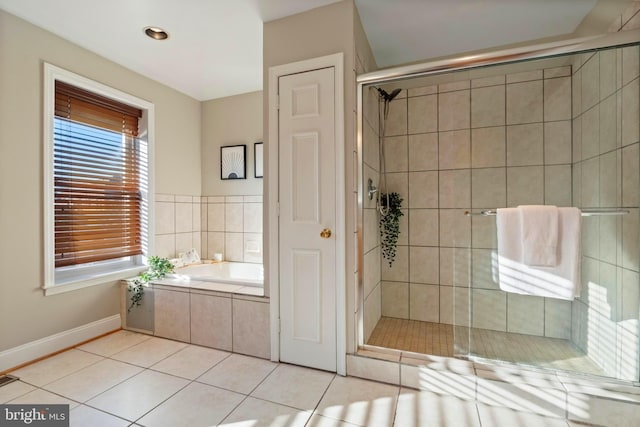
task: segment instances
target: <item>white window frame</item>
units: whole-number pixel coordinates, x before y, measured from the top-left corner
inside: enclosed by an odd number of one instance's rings
[[[52,295],[115,281],[131,277],[146,269],[146,257],[153,252],[155,231],[154,218],[154,104],[48,63],[44,63],[43,102],[43,116],[44,158],[43,162],[44,182],[44,278],[43,290],[44,295]],[[147,241],[146,254],[119,260],[110,260],[83,265],[55,268],[55,242],[54,238],[55,228],[54,201],[54,123],[55,81],[61,81],[137,108],[141,109],[143,113],[140,122],[140,138],[146,141],[148,152],[148,181],[147,190],[142,196],[148,208],[146,215],[147,228],[143,232],[143,241]]]

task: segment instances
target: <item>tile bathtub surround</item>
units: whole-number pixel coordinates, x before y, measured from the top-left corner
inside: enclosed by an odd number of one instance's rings
[[[498,290],[495,218],[468,217],[463,214],[467,210],[491,209],[522,204],[541,204],[572,205],[572,97],[572,78],[570,65],[409,90],[406,98],[397,98],[391,102],[385,141],[388,190],[398,192],[404,200],[397,254],[393,267],[381,260],[381,316],[444,323],[452,323],[454,287],[472,288],[472,326],[486,329],[569,339],[571,306],[540,298],[532,304]],[[377,233],[377,215],[370,205],[364,207],[365,293],[372,296],[377,283],[367,279],[367,268],[375,278],[370,258],[375,255],[374,237]],[[378,172],[377,134],[370,130],[364,132],[365,173],[375,177]],[[370,319],[366,309],[378,305],[366,299],[364,325],[374,324],[380,316],[374,310]]]
[[[211,284],[211,288],[220,290],[209,290],[190,287],[153,284],[154,296],[154,329],[147,332],[158,338],[146,341],[141,347],[154,346],[158,358],[164,358],[167,352],[171,352],[174,347],[162,347],[163,344],[179,345],[183,347],[188,343],[195,344],[205,347],[258,357],[266,359],[270,358],[269,298],[239,294],[244,288],[238,286]],[[135,363],[137,355],[133,354],[126,356],[133,359],[121,359],[117,356],[113,357],[128,363]],[[123,282],[121,290],[123,299],[126,296],[126,283]],[[128,344],[131,339],[127,341],[110,343],[114,346]],[[209,286],[204,282],[199,282],[203,286]],[[127,317],[127,312],[123,309],[123,315]],[[169,341],[161,338],[165,338],[176,341]],[[198,282],[191,284],[196,286]]]
[[[262,196],[208,196],[198,197],[161,194],[156,194],[156,251],[158,255],[173,258],[192,248],[196,248],[203,259],[211,259],[215,253],[222,253],[225,260],[241,262],[262,263]]]
[[[201,234],[201,204],[199,196],[176,195],[170,194],[155,194],[155,255],[170,258],[176,258],[179,254],[194,248],[202,255]]]
[[[239,195],[241,196],[214,196],[202,197],[201,212],[202,252],[206,258],[211,259],[215,253],[222,253],[225,260],[230,261],[256,263],[262,263],[263,255],[262,231],[263,223],[263,209],[262,196]]]
[[[334,374],[190,345],[174,347],[149,367],[135,361],[156,358],[155,347],[170,348],[170,341],[122,331],[113,334],[16,371],[21,380],[0,388],[0,403],[40,402],[70,404],[70,426],[104,425],[125,426],[133,425],[162,426],[191,425],[278,425],[297,426],[374,426],[463,425],[467,426],[522,425],[567,426],[569,421],[611,426],[638,425],[640,400],[637,388],[611,383],[594,382],[590,379],[488,366],[445,358],[384,357],[380,359],[350,355],[348,365],[361,375],[371,372],[385,376],[392,384],[351,377],[341,377]],[[68,366],[64,377],[54,380],[49,376],[51,366]],[[91,364],[67,364],[73,360],[86,360],[79,353],[92,358]],[[142,346],[148,340],[169,341],[156,347]],[[130,360],[123,364],[115,358]]]

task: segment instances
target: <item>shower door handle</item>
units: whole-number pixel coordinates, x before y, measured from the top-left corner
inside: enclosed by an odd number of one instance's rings
[[[330,229],[326,228],[320,232],[320,237],[324,239],[327,239],[331,237],[332,233]]]

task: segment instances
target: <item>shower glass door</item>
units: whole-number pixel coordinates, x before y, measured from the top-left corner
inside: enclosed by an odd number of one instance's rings
[[[472,79],[470,84],[471,126],[471,162],[470,175],[471,209],[464,225],[470,231],[468,288],[458,287],[454,309],[462,314],[456,317],[456,355],[475,359],[496,360],[525,365],[592,374],[638,381],[638,192],[638,110],[640,89],[638,83],[639,46],[632,46],[497,67],[494,75],[481,81]],[[519,279],[524,293],[505,292],[500,285],[501,254],[498,248],[495,209],[521,205],[576,206],[588,215],[581,218],[581,255],[578,261],[579,279],[575,282],[581,293],[574,299],[551,298],[538,293],[532,284],[539,278]],[[554,285],[554,278],[546,275],[549,287]],[[458,185],[455,191],[466,191],[465,185]]]
[[[397,349],[401,351],[497,361],[608,376],[631,381],[639,381],[640,249],[639,229],[640,170],[640,50],[636,45],[439,74],[364,86],[363,97],[363,287],[362,296],[364,344]],[[500,255],[497,243],[496,217],[485,212],[522,205],[572,206],[598,215],[582,216],[579,267],[580,296],[573,299],[552,298],[531,292],[507,292],[500,287]],[[391,265],[382,255],[377,194],[395,192],[403,199],[395,257]],[[388,94],[400,89],[389,103],[381,98],[379,88]],[[381,170],[386,171],[386,187],[381,189]],[[369,178],[374,192],[371,200],[367,199]],[[386,121],[380,111],[389,108]]]

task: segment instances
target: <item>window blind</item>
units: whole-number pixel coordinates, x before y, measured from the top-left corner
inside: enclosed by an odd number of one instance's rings
[[[141,110],[62,82],[55,81],[55,115],[70,120],[134,136],[138,136],[138,119],[142,114]]]
[[[137,138],[140,110],[58,81],[55,90],[54,145],[54,174],[55,266],[60,267],[108,260],[141,254],[141,218],[142,200],[140,188],[140,168],[141,154]]]

